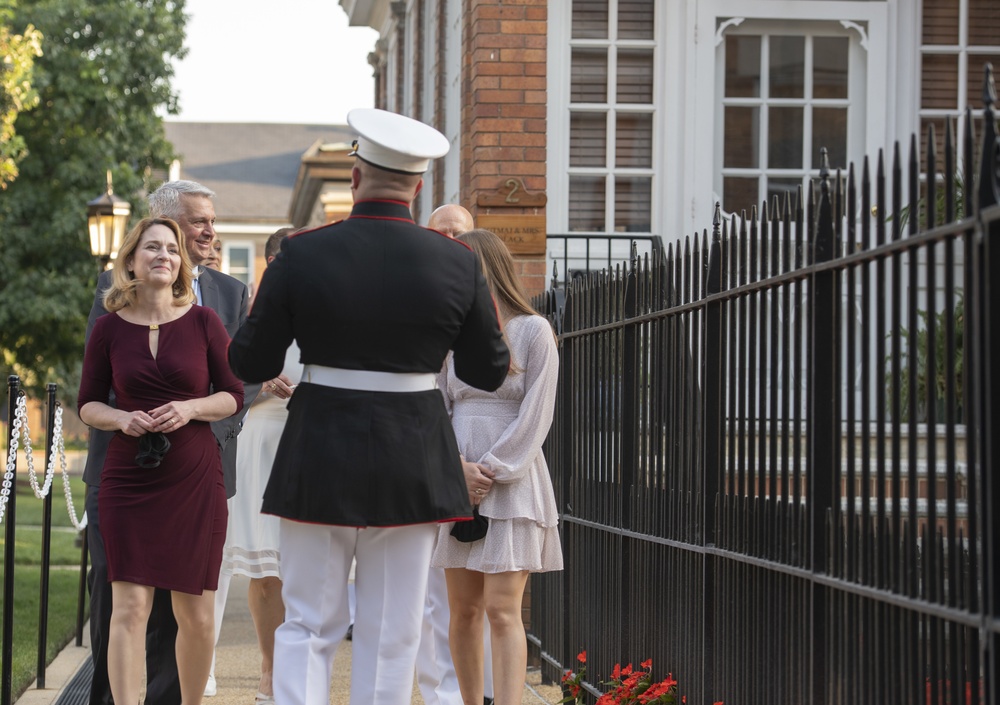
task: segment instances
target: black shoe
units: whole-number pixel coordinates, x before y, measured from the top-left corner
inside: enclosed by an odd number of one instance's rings
[[[490,697],[484,697],[484,705],[494,705],[494,699]]]
[[[348,629],[345,636],[346,640],[351,641],[352,641],[353,637],[353,630],[354,624],[351,624]]]

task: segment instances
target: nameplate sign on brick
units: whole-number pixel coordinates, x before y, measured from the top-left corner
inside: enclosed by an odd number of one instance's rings
[[[479,214],[476,219],[477,227],[493,231],[503,240],[513,255],[544,255],[546,250],[546,215],[489,215]]]

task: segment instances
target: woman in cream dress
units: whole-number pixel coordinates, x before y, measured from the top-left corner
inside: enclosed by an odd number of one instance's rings
[[[507,380],[495,393],[481,391],[458,380],[450,358],[439,378],[462,457],[471,502],[490,523],[485,538],[465,544],[451,535],[452,524],[442,525],[431,564],[445,569],[451,614],[449,636],[452,655],[465,705],[483,703],[483,612],[490,623],[495,704],[514,705],[521,702],[527,661],[527,644],[521,616],[521,602],[529,573],[561,570],[563,565],[557,525],[557,510],[548,469],[541,448],[552,421],[558,376],[558,353],[552,326],[529,306],[505,244],[491,231],[474,230],[457,237],[479,254],[485,275],[497,304],[512,360]]]
[[[279,546],[279,518],[261,513],[262,499],[288,414],[287,407],[288,401],[301,377],[303,368],[298,346],[294,341],[287,350],[282,372],[277,378],[265,383],[244,420],[237,451],[236,493],[230,501],[229,523],[223,557],[223,572],[250,577],[248,601],[257,634],[261,657],[261,673],[256,700],[257,705],[273,704],[272,674],[273,670],[274,632],[284,619],[284,606],[281,596],[281,580]],[[281,240],[293,229],[283,228],[270,237],[265,248],[268,264],[275,258]]]

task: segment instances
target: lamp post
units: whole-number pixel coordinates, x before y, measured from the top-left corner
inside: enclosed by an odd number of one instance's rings
[[[116,257],[125,233],[130,213],[130,204],[125,200],[113,195],[111,170],[107,171],[107,188],[105,193],[87,203],[87,213],[92,255],[100,260],[102,271],[107,268],[112,260]]]

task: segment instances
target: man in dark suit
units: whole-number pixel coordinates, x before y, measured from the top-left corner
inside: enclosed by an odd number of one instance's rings
[[[439,523],[470,519],[471,509],[454,433],[435,379],[451,349],[457,376],[473,386],[495,391],[506,377],[510,357],[500,331],[495,306],[474,253],[462,243],[415,224],[409,208],[431,159],[447,153],[448,139],[427,125],[379,109],[351,110],[347,121],[359,136],[352,173],[353,211],[347,220],[285,238],[278,257],[267,267],[249,319],[231,341],[228,360],[239,378],[251,381],[271,379],[281,370],[288,345],[296,340],[305,370],[294,394],[261,510],[280,517],[280,548],[286,621],[275,632],[274,695],[280,705],[311,705],[328,700],[333,656],[349,625],[348,582],[352,561],[356,559],[356,613],[353,634],[351,699],[352,704],[409,705],[430,559]]]
[[[107,581],[107,565],[98,512],[98,496],[101,473],[112,433],[91,429],[84,478],[87,485],[88,546],[91,558],[91,570],[88,578],[91,600],[90,631],[94,674],[91,686],[90,705],[106,705],[112,701],[107,671],[107,637],[111,614],[111,588]],[[164,184],[149,196],[150,216],[171,218],[179,223],[192,262],[201,263],[211,255],[215,217],[212,191],[192,181],[172,181]],[[169,591],[156,590],[147,630],[147,685],[145,702],[151,705],[178,705],[181,700],[174,647],[177,629],[171,606]],[[247,317],[249,309],[249,292],[243,283],[223,273],[198,266],[195,288],[197,303],[216,310],[231,337]],[[222,454],[225,485],[228,497],[235,493],[236,436],[239,432],[242,413],[211,424]],[[111,271],[105,271],[100,275],[86,333],[88,340],[97,318],[107,313],[103,306],[103,294],[111,285]],[[251,400],[259,389],[259,385],[247,385],[246,393]]]

